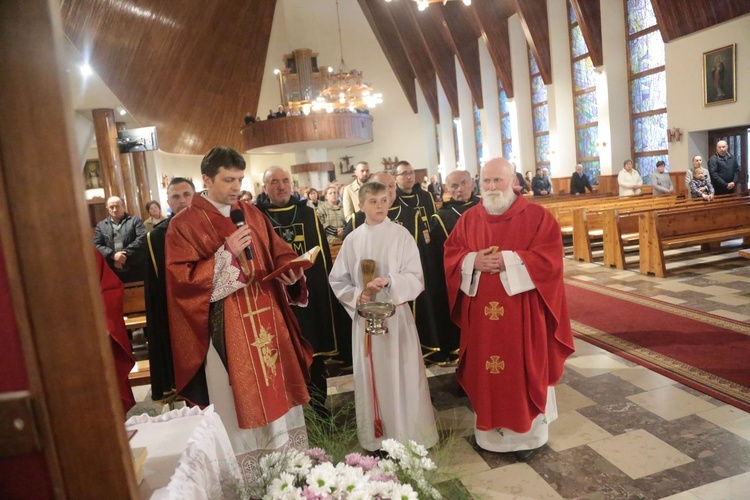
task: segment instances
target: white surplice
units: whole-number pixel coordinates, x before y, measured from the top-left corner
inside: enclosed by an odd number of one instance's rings
[[[407,302],[415,299],[424,289],[422,269],[418,250],[412,235],[400,225],[386,219],[378,225],[362,224],[345,239],[330,274],[330,283],[334,293],[353,319],[352,339],[356,413],[359,440],[362,447],[370,451],[379,449],[383,439],[393,438],[403,443],[412,440],[429,448],[436,444],[438,437],[418,335],[413,316]],[[385,289],[396,306],[396,313],[386,321],[389,334],[369,337],[372,343],[372,360],[384,434],[383,438],[374,438],[374,405],[370,359],[365,354],[365,320],[357,315],[356,302],[364,287],[360,266],[361,259],[373,259],[376,263],[376,277],[389,277],[390,285]],[[381,291],[376,300],[387,295]]]

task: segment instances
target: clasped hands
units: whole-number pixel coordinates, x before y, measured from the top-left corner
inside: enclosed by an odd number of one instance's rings
[[[474,269],[485,273],[495,274],[505,270],[505,264],[501,253],[497,252],[497,247],[491,247],[477,252],[474,262]]]
[[[125,251],[119,251],[114,254],[113,259],[115,268],[119,269],[123,268],[127,260],[127,255]]]
[[[226,243],[229,248],[230,252],[238,258],[251,243],[251,234],[249,226],[244,226],[239,228],[227,238]],[[280,282],[285,285],[289,286],[294,284],[301,279],[304,274],[304,270],[300,268],[298,269],[290,269],[276,278]]]
[[[377,277],[371,281],[366,284],[364,291],[360,295],[356,303],[369,303],[375,295],[381,291],[390,284],[389,279],[384,277]]]

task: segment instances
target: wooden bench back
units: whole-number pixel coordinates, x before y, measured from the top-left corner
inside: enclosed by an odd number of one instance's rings
[[[145,312],[145,291],[144,282],[140,281],[140,282],[127,283],[124,288],[123,295],[123,309],[124,315],[131,315],[135,313],[140,313]]]
[[[690,235],[724,229],[730,229],[744,227],[750,227],[750,201],[745,201],[706,206],[701,208],[678,211],[680,212],[667,211],[655,213],[657,234],[661,239],[667,239],[672,237]]]

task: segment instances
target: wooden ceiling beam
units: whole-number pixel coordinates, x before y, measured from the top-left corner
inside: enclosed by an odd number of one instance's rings
[[[436,123],[439,123],[439,110],[436,71],[430,58],[428,50],[420,33],[419,26],[409,11],[412,2],[396,2],[386,3],[381,0],[366,0],[371,4],[377,2],[385,4],[398,34],[399,39],[404,47],[414,73],[430,110]]]
[[[453,116],[459,116],[457,79],[454,53],[450,44],[450,35],[447,28],[442,22],[442,17],[436,19],[432,12],[436,9],[429,9],[425,12],[418,12],[415,4],[409,10],[419,27],[419,31],[426,46],[439,80],[446,96]]]
[[[456,2],[451,2],[444,5],[434,5],[427,9],[432,11],[433,15],[442,17],[442,23],[446,26],[451,39],[453,50],[458,58],[460,64],[476,105],[481,109],[483,108],[483,97],[482,92],[478,40],[481,35],[480,27],[470,15],[466,6]]]
[[[545,0],[514,0],[515,7],[518,14],[529,46],[539,68],[543,82],[547,85],[552,84],[551,61],[547,7]]]
[[[652,0],[652,5],[665,43],[675,39],[732,19],[750,13],[750,3],[746,0],[693,0],[689,1],[659,0]]]
[[[570,0],[583,37],[587,45],[593,66],[599,66],[603,65],[602,27],[601,18],[600,0]]]
[[[499,0],[486,0],[471,3],[470,11],[477,20],[481,29],[482,36],[486,44],[498,76],[508,98],[513,98],[513,86],[509,34],[507,18],[514,12],[507,9],[505,4]]]
[[[375,0],[357,0],[360,6],[404,93],[414,113],[418,113],[418,108],[415,75],[410,62],[395,26],[387,10],[387,6],[383,2]]]

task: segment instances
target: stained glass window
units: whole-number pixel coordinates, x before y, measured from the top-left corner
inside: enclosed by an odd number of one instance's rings
[[[532,104],[538,104],[547,101],[547,91],[546,86],[542,80],[541,76],[536,76],[531,79],[532,91]]]
[[[592,126],[594,127],[580,128],[576,131],[577,153],[579,160],[583,158],[598,158],[598,152],[597,144],[598,136],[598,126]]]
[[[631,95],[632,105],[631,109],[634,114],[666,108],[666,79],[664,71],[637,78],[631,81]]]
[[[549,147],[549,116],[547,100],[547,89],[539,73],[539,68],[530,49],[528,55],[530,68],[533,128],[535,139],[535,158],[537,167],[544,166],[549,167],[549,161],[548,157]]]
[[[501,127],[502,131],[501,131],[503,139],[504,141],[506,137],[510,138],[512,133],[511,130],[511,121],[509,116],[504,116],[501,120]]]
[[[665,60],[665,48],[650,0],[624,0],[627,12],[626,17],[628,25],[628,61],[632,123],[631,150],[635,166],[646,184],[650,184],[650,174],[654,171],[656,161],[667,156],[667,140],[666,79],[664,70]]]
[[[512,156],[512,142],[504,142],[503,145],[503,157],[509,160]]]
[[[509,110],[507,101],[507,97],[506,92],[502,89],[502,85],[500,83],[499,89],[500,113],[502,115],[509,114]]]
[[[499,105],[500,104],[501,133],[502,153],[504,158],[508,159],[512,159],[512,135],[510,113],[507,96],[503,88],[501,81],[498,78]]]
[[[460,148],[461,146],[459,141],[458,134],[459,119],[453,117],[453,137],[454,141],[455,159],[457,163],[460,161]]]
[[[473,105],[474,128],[475,136],[475,142],[477,154],[477,162],[478,168],[481,168],[481,163],[483,155],[483,143],[481,121],[481,114],[480,110],[474,102]]]
[[[573,63],[573,75],[574,91],[587,89],[596,85],[596,74],[592,63],[590,57],[586,57],[586,58]]]
[[[577,161],[583,165],[585,172],[594,186],[598,184],[600,171],[598,145],[597,147],[599,130],[598,125],[598,102],[596,88],[596,74],[589,53],[588,48],[584,41],[571,4],[568,2],[569,15],[572,19],[569,32],[570,38],[570,47],[572,59],[576,140],[576,151]]]
[[[570,32],[572,45],[572,54],[573,58],[583,55],[588,53],[588,49],[584,40],[581,30],[579,26],[575,26]]]
[[[665,65],[665,50],[660,31],[657,30],[633,39],[629,41],[630,59],[630,66],[631,73],[636,74],[658,67]]]
[[[653,151],[666,150],[667,146],[666,130],[667,128],[667,117],[665,112],[660,114],[634,118],[633,121],[634,150],[636,153]]]
[[[575,120],[577,125],[586,125],[598,121],[598,108],[596,92],[589,92],[581,94],[575,96]]]
[[[568,8],[568,16],[569,24],[575,24],[577,21],[572,5],[569,1],[567,4]]]
[[[533,108],[534,129],[535,133],[544,132],[549,132],[549,126],[548,107],[545,105]]]
[[[650,0],[627,0],[626,5],[627,18],[629,30],[629,34],[633,34],[644,30],[657,24],[657,21]]]
[[[536,160],[537,165],[548,162],[549,140],[549,135],[547,134],[535,138]]]

